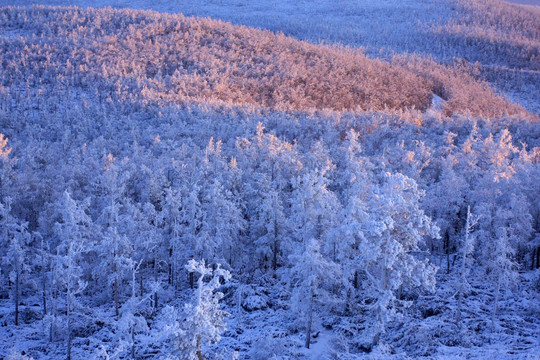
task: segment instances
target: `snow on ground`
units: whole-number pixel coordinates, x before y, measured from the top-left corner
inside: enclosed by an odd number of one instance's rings
[[[520,288],[505,293],[501,302],[501,317],[495,331],[491,329],[491,316],[493,296],[491,289],[479,280],[474,280],[471,293],[466,300],[461,328],[455,324],[456,301],[454,297],[452,283],[457,275],[452,273],[449,279],[446,274],[438,274],[439,285],[436,293],[426,296],[408,310],[403,318],[390,324],[380,346],[367,353],[348,353],[344,348],[343,338],[338,335],[340,329],[346,328],[350,320],[336,312],[326,313],[325,318],[318,320],[314,329],[315,337],[309,350],[304,348],[304,331],[296,329],[298,319],[288,311],[287,302],[279,297],[280,283],[268,290],[271,307],[263,310],[247,311],[236,306],[233,301],[227,301],[228,311],[233,313],[226,332],[219,346],[239,350],[241,354],[249,354],[249,359],[302,359],[309,360],[346,359],[415,359],[419,358],[434,359],[538,359],[540,352],[540,330],[535,319],[538,314],[537,296],[534,291],[529,291],[532,279],[524,277]],[[363,341],[358,339],[348,339],[353,343]],[[328,323],[335,324],[330,330]]]
[[[328,355],[329,349],[331,349],[331,341],[334,335],[331,331],[327,330],[323,330],[317,334],[317,337],[311,345],[310,348],[305,351],[306,357],[307,355],[310,359],[317,360],[322,360],[326,359]]]

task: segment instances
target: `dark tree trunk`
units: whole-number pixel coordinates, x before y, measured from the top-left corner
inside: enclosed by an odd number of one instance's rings
[[[346,295],[346,299],[345,306],[344,310],[345,314],[349,314],[351,310],[350,307],[351,295],[351,291],[352,290],[348,289]]]
[[[68,334],[67,351],[67,360],[71,360],[71,352],[72,342],[71,315],[71,311],[70,307],[71,307],[70,295],[68,292],[67,297],[66,307],[67,313],[67,330]]]
[[[447,267],[447,274],[451,273],[450,272],[450,244],[449,233],[450,232],[446,231],[445,236],[445,247],[446,251]]]
[[[229,265],[232,269],[233,265],[232,260],[232,256],[233,252],[232,251],[232,245],[230,245],[229,248]]]
[[[114,263],[113,268],[114,277],[115,277],[114,283],[113,294],[115,305],[115,312],[117,319],[119,315],[119,304],[118,283],[118,270],[116,262],[116,249],[113,254]]]
[[[305,346],[308,350],[310,348],[311,340],[311,336],[313,317],[313,298],[314,296],[313,291],[311,291],[309,301],[308,320],[306,328],[306,339]]]
[[[157,258],[154,258],[154,279],[157,284],[158,278],[158,263]],[[159,292],[155,291],[154,296],[154,308],[157,313],[158,305],[158,293]]]
[[[202,354],[201,343],[200,339],[198,338],[196,343],[197,349],[196,353],[198,358],[198,360],[204,360],[204,358]]]
[[[46,282],[46,275],[45,268],[43,260],[42,261],[42,300],[43,314],[44,316],[47,315],[47,301]]]
[[[131,349],[131,358],[134,360],[135,358],[135,341],[134,326],[132,326],[131,329],[132,346]]]
[[[68,347],[67,360],[71,360],[71,355],[72,339],[71,332],[69,328],[68,333]]]
[[[15,291],[15,325],[18,326],[19,324],[19,270],[18,268],[16,272]]]
[[[277,269],[277,259],[279,250],[278,239],[278,227],[277,220],[274,216],[274,240],[273,259],[273,265],[272,263],[274,274]]]
[[[115,276],[114,285],[114,293],[115,311],[116,317],[120,316],[119,315],[119,305],[118,286],[118,280]],[[115,264],[115,269],[116,269],[116,265]],[[115,275],[116,273],[116,271],[115,270]]]

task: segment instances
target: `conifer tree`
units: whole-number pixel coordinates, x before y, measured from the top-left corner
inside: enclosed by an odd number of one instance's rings
[[[58,277],[57,282],[61,287],[60,291],[64,293],[66,314],[67,342],[67,358],[71,360],[72,336],[72,330],[74,314],[81,305],[78,300],[78,297],[86,287],[82,265],[83,257],[89,250],[88,241],[92,223],[90,217],[86,214],[86,209],[88,202],[80,204],[71,198],[69,192],[65,191],[62,198],[58,203],[57,207],[61,217],[60,221],[55,224],[55,232],[60,242],[59,243],[57,249],[56,261],[58,265],[56,276]]]
[[[165,335],[170,341],[171,345],[170,352],[177,360],[202,360],[206,358],[203,352],[205,346],[219,341],[226,327],[225,320],[229,314],[221,309],[219,301],[224,295],[218,291],[222,281],[228,281],[231,277],[229,272],[223,269],[218,264],[214,270],[207,267],[204,260],[198,262],[192,259],[186,266],[187,271],[197,276],[197,287],[194,293],[192,302],[185,304],[183,311],[180,313],[170,306],[164,309],[165,317],[164,321]],[[205,283],[205,277],[210,277],[209,281]]]
[[[7,197],[4,204],[0,204],[0,208],[1,216],[6,220],[2,222],[5,228],[4,233],[8,242],[7,245],[6,253],[2,260],[5,270],[8,275],[11,291],[11,297],[14,303],[14,318],[16,327],[20,324],[19,317],[20,312],[19,309],[21,295],[22,275],[29,270],[29,254],[28,254],[31,237],[27,229],[28,224],[17,220],[10,214],[11,210],[11,198]]]
[[[320,245],[318,241],[314,239],[310,239],[304,248],[298,247],[298,253],[290,256],[290,263],[294,265],[290,270],[290,283],[293,288],[292,304],[294,309],[305,319],[305,327],[306,331],[305,342],[305,347],[310,349],[314,312],[317,312],[316,305],[331,300],[331,297],[325,287],[330,288],[333,283],[339,278],[339,274],[337,266],[322,255],[320,251]]]
[[[457,325],[461,327],[462,307],[463,299],[470,288],[468,277],[472,264],[472,256],[474,249],[474,245],[475,241],[473,232],[475,227],[478,222],[478,217],[472,214],[469,205],[467,208],[467,215],[465,227],[465,232],[460,250],[460,274],[457,286],[457,296],[458,300],[456,320]]]
[[[438,237],[438,229],[419,207],[422,194],[413,180],[399,173],[394,174],[386,173],[380,188],[369,205],[370,227],[359,245],[360,261],[360,267],[366,277],[364,285],[366,296],[374,300],[370,306],[374,312],[375,322],[373,342],[378,343],[380,335],[385,331],[385,324],[394,317],[401,301],[398,297],[398,291],[402,286],[414,288],[419,286],[433,291],[435,283],[435,267],[427,260],[414,255],[421,252],[424,236]]]

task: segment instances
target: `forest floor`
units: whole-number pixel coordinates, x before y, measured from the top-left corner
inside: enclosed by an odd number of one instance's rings
[[[347,359],[414,359],[418,358],[435,359],[540,359],[540,328],[537,323],[540,310],[539,292],[534,290],[535,274],[529,273],[520,275],[519,287],[501,294],[497,320],[492,324],[493,290],[482,281],[480,273],[472,277],[472,289],[464,301],[461,324],[456,324],[457,301],[451,289],[457,274],[453,274],[449,277],[440,270],[438,287],[435,293],[422,296],[409,308],[405,310],[402,317],[390,323],[379,345],[372,349],[364,337],[351,338],[349,330],[361,328],[369,338],[369,325],[360,317],[345,316],[342,306],[322,305],[326,308],[314,319],[313,338],[310,349],[305,349],[305,333],[300,328],[304,319],[299,319],[290,311],[289,300],[284,285],[278,282],[266,287],[232,284],[225,287],[224,309],[231,315],[221,341],[210,350],[227,354],[238,351],[242,359],[260,360],[267,359],[309,359],[314,360]],[[35,296],[21,305],[21,326],[13,326],[13,303],[8,299],[0,299],[0,327],[4,341],[0,345],[0,353],[8,354],[13,347],[37,359],[57,359],[65,355],[65,342],[60,338],[50,343],[48,339],[48,329],[39,321],[41,310],[39,298]],[[99,311],[93,308],[95,328],[80,331],[92,331],[93,335],[76,338],[74,344],[75,358],[99,359],[98,355],[102,346],[108,349],[115,332],[113,325],[106,319],[114,319],[111,309]],[[189,298],[192,290],[185,289],[175,295],[174,303],[181,304]],[[241,301],[232,294],[251,293]],[[140,356],[147,358],[157,355],[148,351]],[[141,339],[137,341],[151,342],[158,339]],[[169,291],[165,290],[165,298],[172,297]]]

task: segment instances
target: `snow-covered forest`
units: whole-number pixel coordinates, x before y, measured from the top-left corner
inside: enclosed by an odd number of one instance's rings
[[[288,1],[251,2],[237,1],[154,3],[154,10],[40,6],[0,7],[0,340],[0,359],[235,359],[538,358],[540,346],[540,10],[491,0],[382,1],[314,1],[291,5]],[[48,1],[49,5],[90,5],[73,1]],[[99,0],[95,5],[130,6]],[[144,9],[152,7],[142,0],[132,5]],[[218,20],[187,15],[210,15]]]

